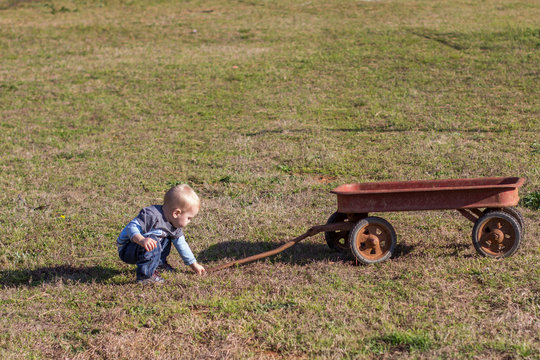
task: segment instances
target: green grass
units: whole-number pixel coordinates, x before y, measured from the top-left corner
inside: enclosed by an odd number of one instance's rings
[[[524,206],[534,210],[540,210],[540,193],[539,191],[535,191],[530,193],[523,197],[522,202]]]
[[[298,1],[122,1],[58,0],[50,1],[0,0],[0,357],[10,359],[89,358],[209,358],[539,358],[540,233],[537,196],[540,186],[539,117],[540,7],[535,1]],[[202,212],[185,231],[200,262],[209,267],[267,250],[317,224],[323,224],[337,207],[331,189],[348,182],[476,177],[519,176],[526,179],[519,208],[525,218],[526,236],[518,253],[504,260],[481,259],[470,242],[472,224],[454,211],[380,214],[393,224],[398,236],[397,257],[375,266],[357,266],[351,255],[332,253],[318,235],[270,259],[200,278],[193,276],[174,253],[170,260],[183,271],[168,276],[166,286],[146,289],[134,284],[134,268],[119,261],[114,244],[120,230],[145,206],[159,202],[170,185],[187,182],[202,196]]]

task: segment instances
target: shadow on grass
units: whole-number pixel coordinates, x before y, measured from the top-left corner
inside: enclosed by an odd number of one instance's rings
[[[251,137],[252,137],[269,134],[274,134],[293,133],[303,133],[306,131],[303,129],[286,129],[288,130],[282,129],[274,129],[270,130],[266,129],[267,130],[256,131],[258,132],[247,133],[244,135]]]
[[[451,257],[455,257],[470,258],[476,256],[476,254],[474,254],[468,253],[473,245],[468,243],[450,243],[443,246],[442,247],[451,251],[447,255]]]
[[[429,132],[433,131],[442,132],[453,132],[476,133],[502,133],[508,130],[502,129],[487,129],[477,128],[465,129],[456,127],[456,128],[449,127],[447,128],[428,128],[406,128],[379,126],[369,127],[371,126],[363,126],[365,127],[345,128],[326,128],[327,131],[340,132],[372,132],[381,133],[404,132],[416,131],[423,132]]]
[[[422,128],[393,127],[383,126],[359,126],[361,127],[347,128],[326,128],[325,130],[330,132],[350,132],[354,133],[361,132],[369,132],[386,133],[401,132],[418,131],[429,132],[433,131],[444,132],[460,132],[483,133],[501,133],[507,130],[503,129],[489,129],[477,128],[465,129],[456,127],[440,128],[432,128],[428,127]],[[255,132],[247,133],[243,135],[250,137],[255,137],[263,135],[276,134],[301,133],[311,132],[309,129],[274,129],[270,130],[268,129]]]
[[[398,243],[395,248],[392,258],[398,258],[406,255],[413,251],[413,250],[415,246],[411,245],[401,244]]]
[[[45,267],[32,270],[6,270],[0,271],[0,284],[7,287],[24,285],[31,286],[38,286],[45,283],[55,283],[59,281],[70,281],[82,283],[102,283],[115,276],[121,273],[122,271],[101,266],[79,267],[68,265],[58,265],[60,266]]]
[[[354,261],[354,257],[350,251],[338,252],[331,249],[325,244],[303,243],[299,243],[294,246],[280,253],[270,257],[274,262],[297,264],[303,265],[315,261],[322,261],[326,260],[333,261]],[[225,259],[233,261],[275,249],[283,244],[264,242],[229,241],[213,245],[199,253],[198,259],[204,262],[219,261]],[[398,244],[394,252],[393,257],[394,258],[406,255],[412,251],[414,246]]]
[[[222,260],[232,261],[255,255],[278,248],[284,243],[257,242],[235,241],[225,241],[211,246],[199,253],[198,258],[203,262],[224,261]],[[269,257],[272,261],[285,263],[304,264],[314,261],[327,260],[341,260],[352,259],[350,255],[336,252],[330,249],[326,244],[298,243],[292,247],[276,255]]]

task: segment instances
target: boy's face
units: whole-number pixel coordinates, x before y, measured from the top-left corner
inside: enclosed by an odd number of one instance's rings
[[[173,212],[171,218],[171,223],[174,227],[179,228],[183,228],[189,224],[192,219],[198,214],[199,210],[199,206],[193,206],[187,210],[175,209]]]

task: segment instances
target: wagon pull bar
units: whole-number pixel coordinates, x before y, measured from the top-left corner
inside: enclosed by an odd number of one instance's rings
[[[206,273],[213,273],[230,267],[244,264],[278,254],[295,245],[306,238],[313,236],[321,232],[332,231],[350,231],[355,226],[355,222],[339,222],[325,225],[317,225],[310,228],[303,234],[295,238],[272,250],[241,259],[233,261],[214,267],[208,269]]]

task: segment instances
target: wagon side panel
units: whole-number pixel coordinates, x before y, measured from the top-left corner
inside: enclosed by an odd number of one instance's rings
[[[375,212],[408,211],[436,210],[469,208],[506,207],[517,205],[519,198],[517,189],[513,188],[484,188],[480,189],[468,189],[410,192],[350,194],[337,194],[338,206],[338,212],[345,213],[364,213]]]

